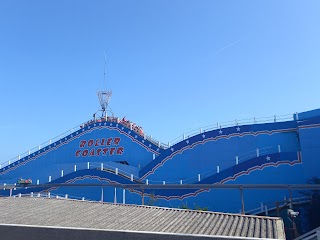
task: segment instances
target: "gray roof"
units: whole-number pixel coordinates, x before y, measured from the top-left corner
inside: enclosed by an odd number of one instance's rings
[[[17,198],[0,198],[0,224],[19,224],[41,226],[51,226],[77,228],[105,229],[112,230],[152,232],[180,234],[215,236],[269,238],[274,239],[285,239],[283,222],[281,218],[222,213],[205,211],[201,211],[145,206],[116,204],[95,202],[42,198],[32,197],[25,197]]]

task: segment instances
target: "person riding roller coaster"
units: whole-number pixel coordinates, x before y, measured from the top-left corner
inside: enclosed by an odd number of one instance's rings
[[[32,179],[28,178],[30,179],[24,179],[20,178],[17,180],[17,184],[20,185],[27,185],[32,184]]]

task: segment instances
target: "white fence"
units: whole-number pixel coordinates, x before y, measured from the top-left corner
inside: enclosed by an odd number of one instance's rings
[[[167,144],[162,143],[154,138],[150,135],[144,134],[144,138],[149,141],[161,148],[165,149],[179,142],[196,135],[200,133],[206,132],[223,128],[240,125],[248,125],[255,124],[276,122],[289,121],[294,119],[293,114],[288,114],[286,115],[275,116],[267,117],[256,118],[237,120],[217,123],[217,124],[206,126],[202,128],[195,129],[185,133],[179,136]],[[7,161],[0,164],[0,169],[5,167],[21,159],[47,147],[53,143],[58,141],[78,131],[87,124],[80,124],[73,128],[35,147],[26,152],[23,153]],[[91,120],[88,124],[99,123],[103,123],[96,120]],[[137,134],[141,134],[137,132]],[[134,131],[133,129],[130,130]]]

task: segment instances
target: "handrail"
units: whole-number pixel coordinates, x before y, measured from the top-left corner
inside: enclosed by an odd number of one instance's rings
[[[55,137],[45,142],[40,144],[36,147],[31,148],[30,150],[20,154],[17,156],[7,161],[1,163],[0,165],[0,169],[5,167],[25,157],[29,156],[38,151],[52,144],[53,143],[58,141],[64,138],[69,135],[74,133],[80,129],[86,126],[96,123],[100,123],[99,119],[94,119],[90,120],[85,123],[80,124],[74,127],[63,133],[62,133]],[[147,140],[160,147],[165,149],[166,145],[161,143],[158,141],[152,138],[151,135],[149,136],[145,134],[145,137]],[[120,122],[118,118],[114,118],[109,118],[108,117],[107,122],[116,122],[122,124],[124,123]],[[135,132],[141,136],[144,137],[143,135],[133,129],[131,130]],[[128,126],[124,124],[124,125],[130,129],[130,125],[129,128]]]
[[[320,239],[320,227],[318,227],[314,229],[294,239],[295,240],[311,240]]]
[[[66,195],[51,193],[51,191],[49,195],[49,192],[44,193],[40,192],[36,193],[33,192],[29,193],[21,194],[21,193],[10,196],[10,197],[15,198],[26,197],[43,198],[50,198],[55,199],[53,198],[60,199],[68,200],[81,201],[95,201],[93,200],[87,199],[83,197],[81,198],[76,196],[72,196],[68,194],[64,194]]]
[[[110,170],[115,173],[116,173],[116,169],[118,169],[118,174],[124,175],[126,178],[130,179],[132,174],[133,177],[133,180],[138,181],[139,177],[131,173],[129,173],[125,171],[114,166],[111,166],[107,164],[103,163],[103,169],[102,171]],[[101,169],[101,163],[94,162],[90,162],[89,168],[92,169],[92,168],[97,169]],[[84,167],[83,169],[85,169]]]
[[[264,117],[245,119],[230,121],[222,122],[218,122],[215,124],[205,126],[205,127],[194,129],[184,133],[184,134],[177,137],[171,141],[169,142],[169,146],[171,146],[184,140],[204,132],[221,129],[224,128],[243,125],[259,124],[266,123],[273,123],[294,120],[294,118],[293,114],[288,114],[284,115],[281,115],[277,116],[277,115],[266,117]]]
[[[257,149],[254,149],[242,154],[238,156],[238,164],[245,162],[257,157]],[[273,145],[275,146],[271,146],[258,149],[259,151],[259,156],[265,156],[269,154],[279,153],[279,150],[278,145]],[[223,162],[227,164],[221,164],[217,163],[217,166],[219,166],[219,172],[223,171],[227,169],[236,165],[236,158],[225,161]],[[171,184],[177,183],[179,184],[181,180],[184,184],[188,184],[198,182],[198,175],[185,179],[181,179],[179,180],[173,181],[166,181],[166,183]],[[217,169],[212,169],[210,170],[205,172],[199,173],[201,172],[197,173],[200,174],[202,180],[211,176],[217,173]],[[296,144],[288,144],[284,145],[280,145],[283,147],[288,148],[292,147],[296,149],[293,151],[298,151],[298,145]],[[163,183],[163,181],[159,180],[148,180],[149,184]],[[143,180],[146,181],[146,179]]]
[[[55,142],[60,140],[69,135],[75,132],[80,129],[81,126],[83,126],[83,124],[80,124],[78,125],[63,133],[62,133],[55,137],[49,140],[44,142],[45,143],[40,144],[36,147],[31,148],[30,150],[19,155],[7,161],[0,164],[0,169],[9,165],[19,160],[36,152],[50,145]]]
[[[275,206],[276,202],[266,203],[264,203],[262,202],[260,207],[254,208],[256,209],[251,209],[247,211],[245,211],[246,214],[255,215],[263,213],[261,212],[271,211],[275,210],[277,207]],[[301,203],[310,202],[310,197],[295,197],[297,198],[292,198],[292,205]],[[291,202],[290,199],[286,198],[285,198],[281,205],[277,206],[280,208],[283,207]]]
[[[269,117],[265,117],[237,120],[217,123],[216,125],[209,125],[199,129],[195,129],[187,132],[177,137],[167,144],[162,143],[151,137],[151,135],[146,135],[144,132],[144,137],[149,141],[158,146],[164,149],[166,149],[175,144],[184,140],[187,134],[187,139],[203,132],[208,131],[229,127],[240,125],[256,124],[261,123],[277,122],[282,121],[293,120],[294,118],[292,114],[282,115],[276,116],[276,115]],[[28,151],[21,154],[7,161],[0,164],[0,169],[9,165],[19,160],[24,157],[28,156],[48,146],[54,142],[58,141],[67,136],[75,132],[86,125],[86,123],[82,123],[59,135],[33,148]],[[107,119],[107,121],[123,124],[119,119],[119,118],[112,117]],[[99,119],[93,119],[86,122],[89,126],[94,123],[99,122]],[[131,130],[134,131],[138,134],[141,135],[141,134],[133,129]],[[124,124],[127,128],[129,126]]]

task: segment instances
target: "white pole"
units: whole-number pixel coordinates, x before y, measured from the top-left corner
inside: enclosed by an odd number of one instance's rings
[[[236,165],[240,164],[239,163],[239,160],[237,155],[236,157]]]
[[[105,201],[104,200],[104,190],[102,186],[101,191],[101,202]]]
[[[199,173],[198,175],[198,182],[202,181],[201,180],[201,177]]]
[[[64,170],[61,170],[61,177],[65,176],[64,175]]]
[[[123,204],[125,204],[125,189],[123,189]]]
[[[103,170],[103,163],[101,163],[101,170]]]
[[[146,181],[146,185],[150,184],[149,183],[147,178]]]
[[[217,166],[217,173],[221,172],[220,171],[219,166]]]
[[[180,185],[182,185],[182,180],[180,180]]]
[[[116,205],[117,201],[117,191],[115,187],[114,192],[114,202]]]
[[[163,185],[165,185],[165,181],[163,181]]]
[[[39,185],[40,181],[38,179],[37,181],[37,185]]]
[[[51,182],[51,176],[49,176],[49,182]]]
[[[115,174],[118,175],[118,168],[115,169]]]
[[[282,146],[278,145],[278,150],[279,154],[281,151],[281,147]]]
[[[259,156],[259,149],[256,149],[256,154],[258,158]]]
[[[87,163],[87,169],[91,168],[90,167],[90,163],[88,161]]]
[[[78,171],[77,170],[77,166],[75,164],[74,166],[74,172]]]
[[[133,174],[131,174],[131,178],[130,178],[133,183]]]

